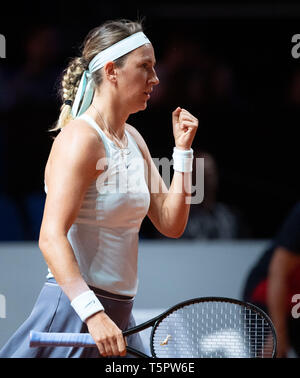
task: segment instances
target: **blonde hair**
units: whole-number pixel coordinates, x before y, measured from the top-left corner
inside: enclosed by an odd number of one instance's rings
[[[122,20],[107,21],[102,25],[91,30],[86,37],[83,43],[83,47],[81,56],[72,59],[69,63],[68,67],[64,70],[59,92],[60,97],[62,101],[62,105],[60,110],[60,114],[55,126],[48,131],[56,131],[64,127],[67,123],[73,119],[71,112],[72,108],[70,104],[74,101],[81,77],[84,71],[87,70],[90,62],[98,53],[106,49],[121,40],[133,34],[143,30],[142,21],[138,21],[134,22],[126,19],[120,19]],[[100,86],[102,82],[102,74],[100,69],[97,71],[92,73],[92,77],[96,87]],[[116,67],[121,67],[124,63],[128,54],[126,54],[115,61]]]

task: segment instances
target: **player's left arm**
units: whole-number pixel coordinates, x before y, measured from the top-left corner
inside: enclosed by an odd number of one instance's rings
[[[181,236],[185,229],[189,214],[190,204],[188,199],[191,195],[191,173],[185,173],[174,171],[173,178],[169,189],[166,185],[154,163],[146,143],[140,133],[133,127],[127,124],[127,129],[135,139],[144,157],[147,175],[147,182],[150,194],[150,204],[148,216],[159,232],[168,237],[177,238]],[[198,120],[187,111],[178,107],[173,113],[173,132],[175,140],[175,144],[178,149],[186,150],[190,149],[198,126]]]
[[[289,298],[290,290],[289,283],[292,275],[295,271],[299,272],[300,264],[300,255],[294,253],[286,248],[280,246],[275,249],[269,268],[268,282],[267,299],[267,305],[270,316],[274,324],[277,333],[278,343],[277,357],[285,357],[290,347],[287,328],[287,321],[289,314],[287,314],[287,299]]]

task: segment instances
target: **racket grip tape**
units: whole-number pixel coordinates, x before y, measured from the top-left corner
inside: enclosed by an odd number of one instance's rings
[[[71,347],[69,346],[80,347],[96,347],[95,342],[92,337],[89,333],[47,333],[35,331],[31,330],[30,333],[30,347],[53,346],[64,346]]]
[[[30,333],[30,347],[60,347],[64,346],[69,347],[97,347],[92,337],[89,333],[48,333],[31,330]],[[127,352],[135,356],[140,357],[144,357],[149,358],[149,356],[143,353],[138,351],[133,348],[127,347]]]

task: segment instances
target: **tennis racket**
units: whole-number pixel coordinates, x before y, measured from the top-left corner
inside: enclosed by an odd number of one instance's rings
[[[150,348],[152,357],[162,358],[276,358],[276,335],[274,327],[268,315],[255,305],[234,299],[219,297],[205,297],[187,300],[176,305],[150,320],[123,332],[124,337],[128,336],[152,326],[152,330],[150,338]],[[54,346],[95,347],[95,343],[90,334],[74,333],[46,333],[30,331],[30,347]],[[151,357],[132,348],[127,347],[127,352],[138,357]]]

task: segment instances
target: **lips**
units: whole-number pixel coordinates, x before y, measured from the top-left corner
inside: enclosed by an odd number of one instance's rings
[[[149,91],[143,93],[148,97],[149,100],[150,96],[150,95],[152,91],[152,89]]]

